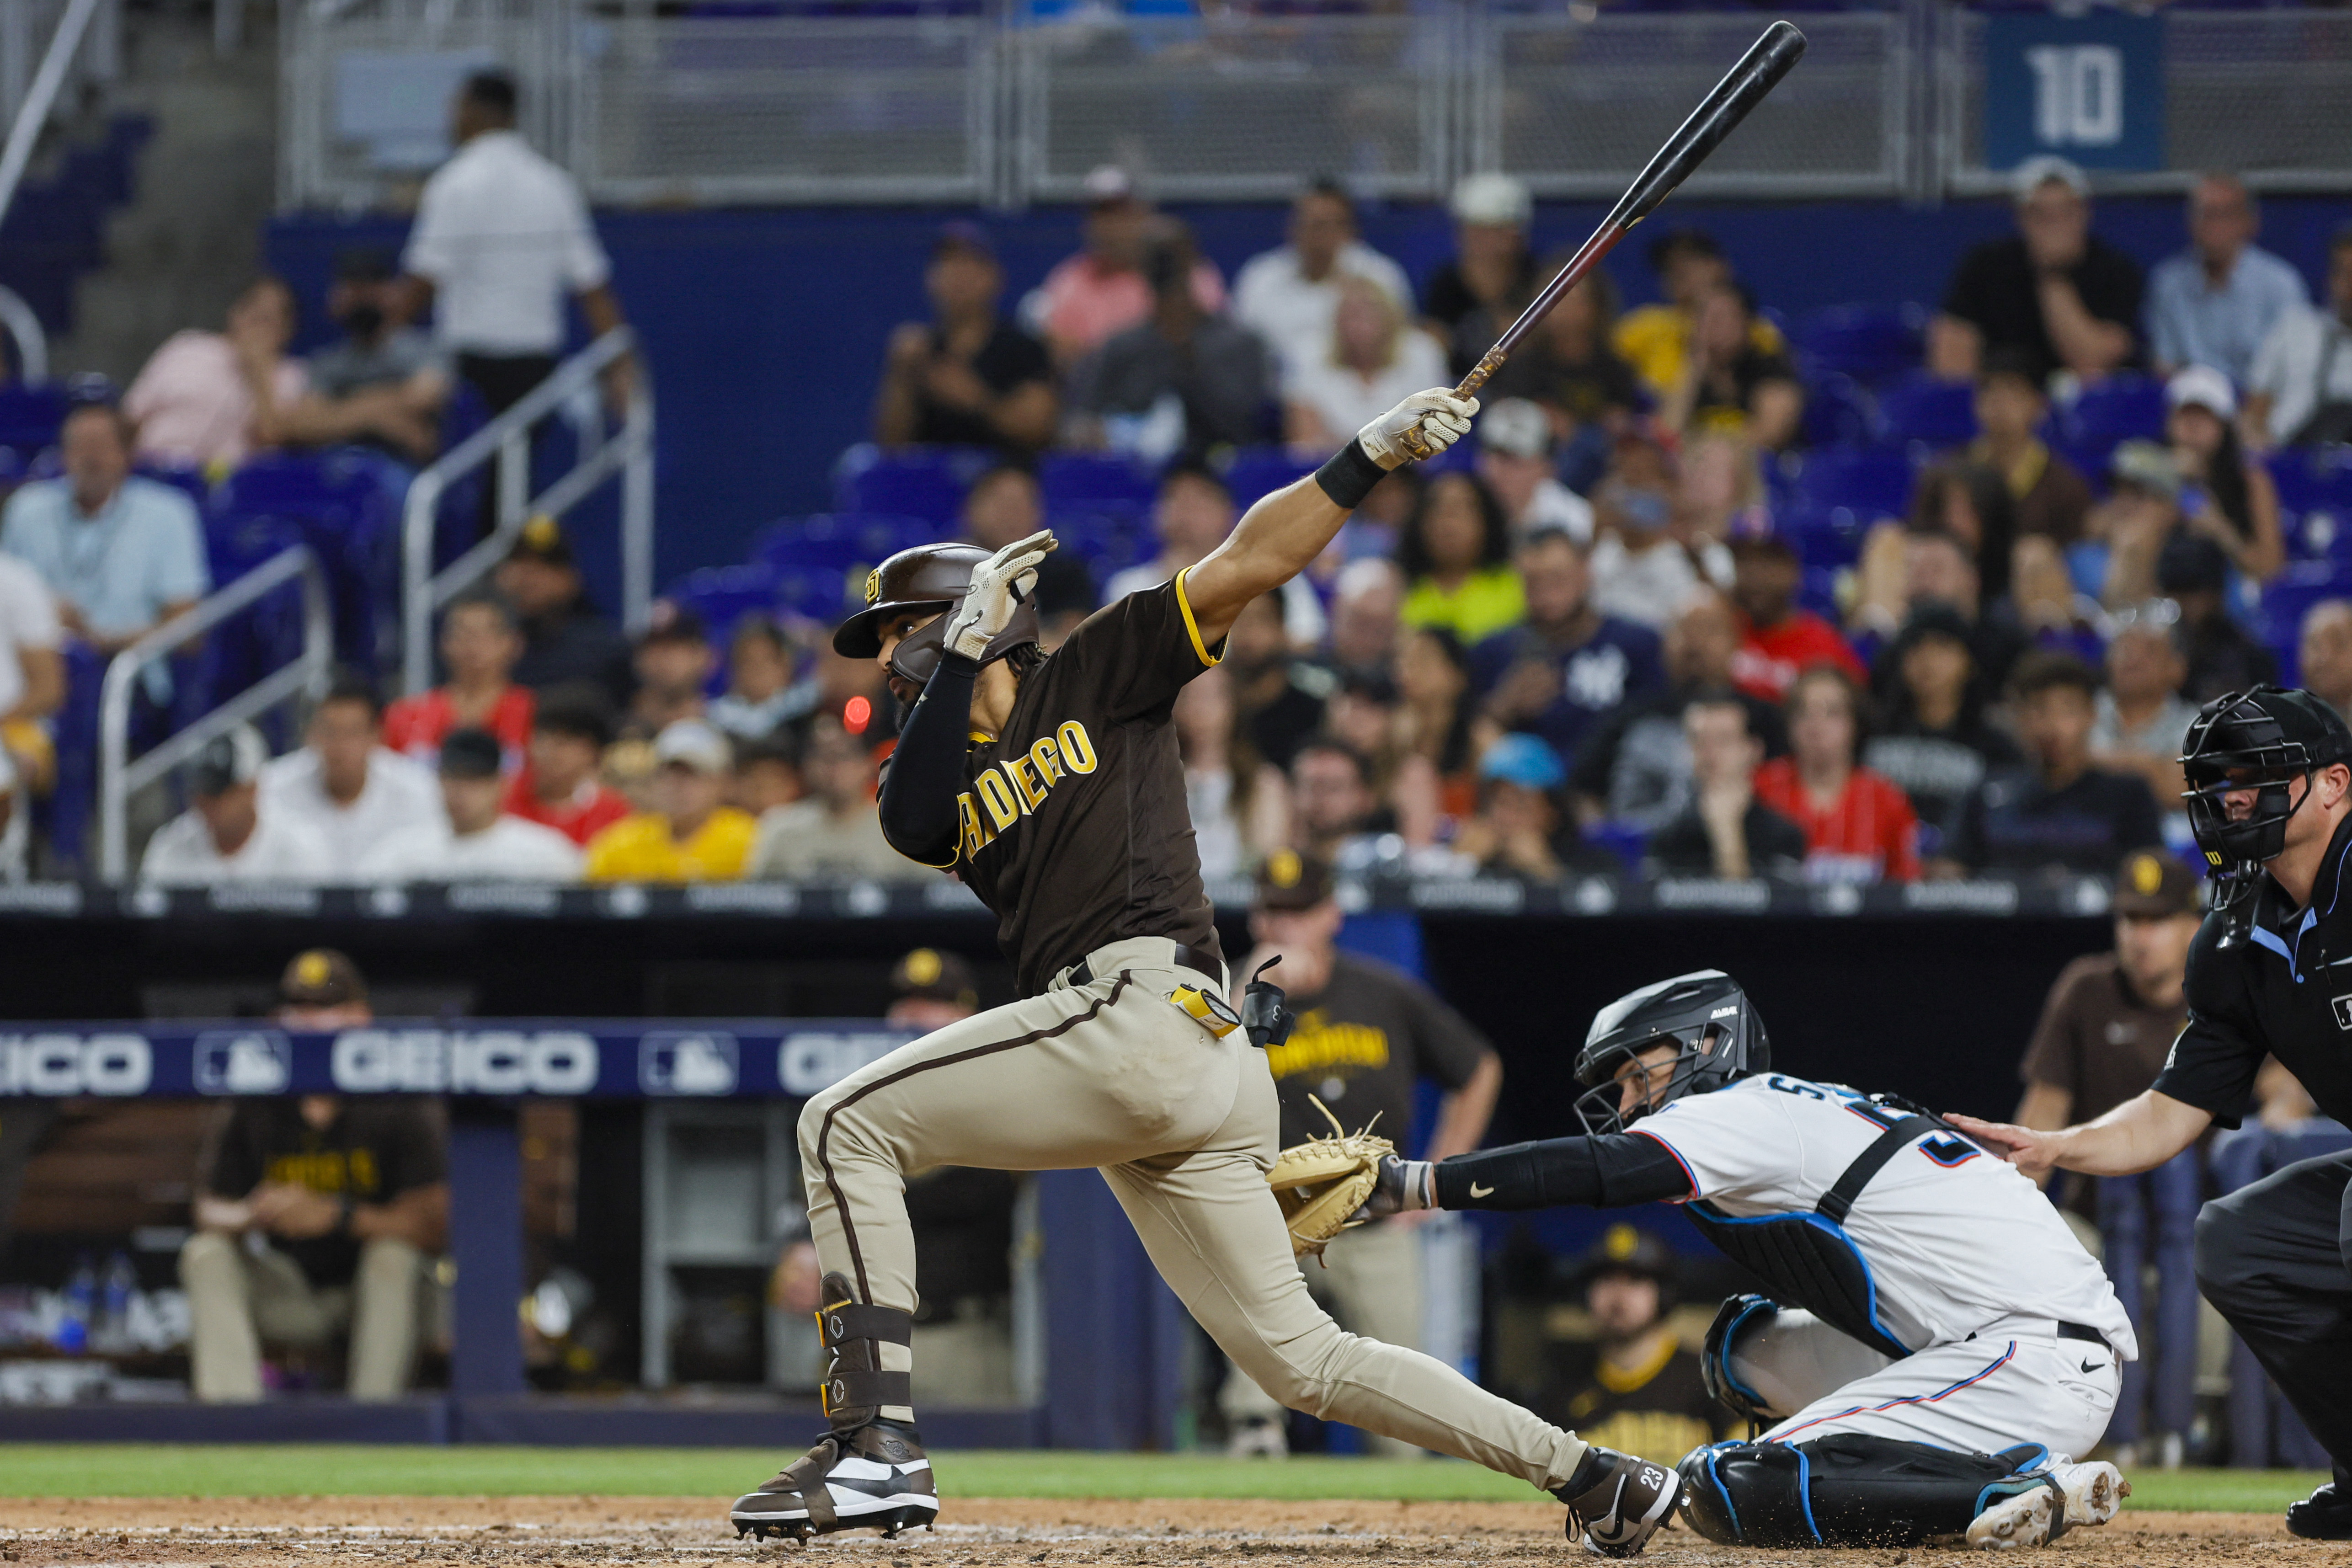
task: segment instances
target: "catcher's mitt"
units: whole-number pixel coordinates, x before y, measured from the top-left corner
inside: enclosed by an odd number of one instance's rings
[[[1391,1141],[1373,1134],[1370,1123],[1362,1131],[1349,1134],[1320,1100],[1310,1095],[1310,1103],[1330,1121],[1333,1135],[1282,1149],[1267,1177],[1286,1218],[1295,1255],[1319,1254],[1331,1238],[1352,1223],[1350,1218],[1372,1194],[1382,1159],[1395,1152]]]

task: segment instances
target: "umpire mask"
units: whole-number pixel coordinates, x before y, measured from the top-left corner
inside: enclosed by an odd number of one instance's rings
[[[1575,1064],[1575,1079],[1586,1089],[1574,1104],[1577,1115],[1589,1135],[1622,1131],[1632,1122],[1685,1095],[1707,1092],[1770,1066],[1769,1040],[1760,1016],[1738,984],[1719,970],[1691,973],[1632,992],[1597,1014]],[[1678,1048],[1665,1083],[1626,1110],[1621,1108],[1624,1093],[1616,1075],[1625,1063],[1661,1045]]]
[[[2265,686],[2222,696],[2206,704],[2188,729],[2181,758],[2187,785],[2183,797],[2193,835],[2218,884],[2216,904],[2231,904],[2252,889],[2261,867],[2283,852],[2290,821],[2312,794],[2311,782],[2316,771],[2335,763],[2352,761],[2352,731],[2331,707],[2305,691]],[[2251,790],[2255,797],[2246,816],[2232,819],[2228,796]],[[2291,787],[2298,776],[2306,782],[2300,796]]]

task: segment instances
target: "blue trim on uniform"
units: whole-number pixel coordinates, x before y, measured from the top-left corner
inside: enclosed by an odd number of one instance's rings
[[[1727,1487],[1722,1482],[1716,1466],[1719,1448],[1729,1445],[1721,1443],[1707,1447],[1707,1474],[1716,1492],[1729,1517],[1736,1542],[1743,1538],[1737,1514],[1736,1506]]]
[[[1735,1317],[1723,1337],[1717,1372],[1724,1384],[1744,1397],[1753,1405],[1761,1407],[1763,1399],[1759,1393],[1738,1382],[1732,1373],[1731,1351],[1747,1319],[1769,1308],[1777,1316],[1779,1305],[1768,1299],[1758,1298]]]
[[[1683,1156],[1667,1140],[1649,1128],[1633,1128],[1627,1130],[1633,1135],[1648,1138],[1668,1152],[1682,1170],[1689,1188],[1688,1199],[1669,1201],[1687,1201],[1699,1197],[1700,1186],[1694,1172]]]
[[[1955,1168],[1978,1156],[1979,1151],[1973,1146],[1969,1146],[1966,1152],[1955,1159],[1946,1160],[1937,1155],[1930,1143],[1924,1142],[1916,1146],[1918,1152],[1941,1167],[1948,1169]]]
[[[1916,1353],[1887,1328],[1878,1310],[1875,1279],[1865,1256],[1843,1227],[1813,1210],[1751,1216],[1731,1216],[1721,1213],[1712,1203],[1702,1202],[1693,1205],[1711,1222],[1729,1226],[1750,1225],[1797,1219],[1824,1231],[1847,1247],[1863,1271],[1867,1293],[1865,1305],[1872,1326],[1904,1355]]]
[[[1798,1486],[1799,1498],[1806,1524],[1816,1544],[1822,1544],[1822,1539],[1813,1517],[1810,1500],[1810,1458],[1801,1447],[1790,1445],[1790,1451],[1796,1454],[1800,1461],[1800,1473]]]
[[[2257,944],[2273,950],[2289,963],[2291,973],[2295,971],[2294,955],[2284,939],[2267,928],[2254,922],[2250,929],[2251,939]],[[2294,978],[2301,981],[2301,975],[2295,973]]]
[[[2017,1342],[2007,1342],[2003,1353],[1979,1372],[1932,1394],[1902,1396],[1885,1401],[1874,1405],[1859,1405],[1810,1421],[1772,1440],[1792,1446],[1795,1434],[1814,1426],[1864,1414],[1877,1414],[1904,1405],[1932,1404],[1980,1382],[2009,1363],[2015,1356]]]

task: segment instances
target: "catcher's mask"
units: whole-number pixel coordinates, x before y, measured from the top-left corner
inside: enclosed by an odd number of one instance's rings
[[[897,552],[868,574],[865,586],[866,607],[844,620],[833,637],[834,651],[852,658],[871,659],[880,651],[882,626],[893,617],[909,614],[932,617],[901,639],[892,652],[889,670],[920,688],[927,684],[941,656],[947,613],[963,598],[974,570],[992,552],[977,545],[949,543],[919,546]],[[988,663],[1040,640],[1039,616],[1033,597],[1017,604],[1003,630],[986,647],[982,662]]]
[[[1575,1103],[1576,1113],[1589,1134],[1622,1131],[1632,1122],[1685,1095],[1707,1092],[1769,1066],[1769,1040],[1761,1019],[1738,983],[1718,970],[1691,973],[1634,991],[1609,1005],[1597,1014],[1575,1064],[1575,1079],[1586,1089]],[[1615,1076],[1622,1066],[1650,1048],[1667,1044],[1679,1049],[1665,1083],[1627,1111],[1621,1110],[1622,1088]]]
[[[2217,884],[2215,904],[2225,909],[2253,889],[2261,867],[2284,851],[2289,823],[2310,795],[2313,774],[2331,763],[2352,761],[2352,731],[2328,704],[2304,691],[2265,686],[2221,696],[2204,705],[2187,731],[2181,758],[2187,785],[2183,797],[2191,828]],[[2228,796],[2253,791],[2253,803],[2244,817],[2231,818]],[[2306,782],[2300,797],[2290,787],[2298,776]]]

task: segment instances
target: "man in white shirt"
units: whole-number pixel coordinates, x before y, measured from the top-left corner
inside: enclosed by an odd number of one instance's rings
[[[1478,420],[1478,472],[1502,505],[1515,541],[1546,530],[1567,532],[1580,546],[1591,547],[1594,532],[1592,504],[1560,482],[1553,469],[1554,432],[1544,408],[1526,398],[1505,398],[1486,408]]]
[[[2282,315],[2263,342],[2247,380],[2244,423],[2248,435],[2266,437],[2270,445],[2314,447],[2352,439],[2352,226],[2338,229],[2330,242],[2326,306],[2294,309]]]
[[[2192,364],[2209,365],[2241,382],[2246,378],[2262,342],[2281,316],[2308,305],[2308,294],[2302,277],[2290,263],[2252,243],[2260,230],[2260,213],[2252,192],[2233,174],[2210,173],[2198,178],[2187,204],[2190,247],[2158,263],[2150,273],[2145,310],[2150,358],[2158,374],[2168,376]]]
[[[1154,506],[1153,529],[1161,547],[1157,556],[1113,574],[1105,586],[1102,601],[1107,605],[1135,592],[1157,587],[1198,563],[1226,540],[1240,514],[1227,486],[1213,469],[1194,460],[1179,460],[1162,473]],[[1321,642],[1328,623],[1312,586],[1303,576],[1290,580],[1281,589],[1286,635],[1300,648],[1313,647]]]
[[[1235,318],[1259,333],[1276,352],[1285,384],[1302,366],[1328,360],[1341,277],[1360,276],[1382,288],[1402,311],[1411,314],[1413,291],[1399,265],[1360,241],[1353,201],[1337,182],[1324,177],[1310,184],[1294,201],[1286,230],[1288,243],[1250,259],[1237,276],[1234,295]]]
[[[443,811],[432,773],[420,764],[378,742],[381,707],[373,689],[362,677],[339,676],[310,718],[303,748],[269,763],[261,773],[261,806],[265,816],[300,822],[317,833],[328,848],[331,879],[352,880],[363,858],[378,844],[408,826],[440,822]]]
[[[205,887],[233,881],[312,883],[329,879],[332,866],[326,842],[308,825],[259,808],[257,781],[268,759],[267,743],[249,724],[209,742],[189,766],[186,776],[191,807],[161,828],[148,843],[141,864],[141,880],[162,887]]]
[[[507,793],[499,742],[484,729],[457,729],[444,739],[438,759],[440,790],[446,820],[418,823],[386,836],[360,861],[359,877],[367,881],[572,881],[579,879],[583,853],[569,838],[552,828],[502,813],[500,805]]]
[[[578,186],[569,174],[530,147],[515,129],[517,92],[510,76],[486,70],[467,79],[454,105],[455,154],[425,183],[402,263],[412,318],[434,300],[437,342],[496,415],[513,405],[551,372],[565,344],[564,300],[576,296],[592,333],[599,337],[624,322],[605,253],[597,239]],[[629,372],[624,360],[608,374],[607,395],[617,406],[625,394]]]
[[[876,762],[861,742],[846,733],[836,720],[827,715],[813,722],[803,765],[809,794],[803,799],[770,810],[761,818],[748,873],[752,879],[804,881],[829,879],[856,879],[901,882],[929,879],[929,869],[897,853],[883,836],[875,798]]]

